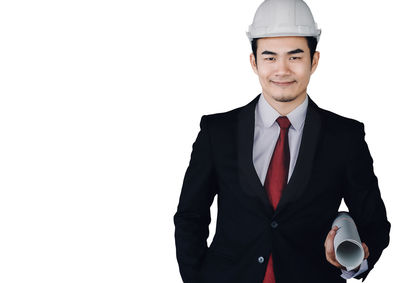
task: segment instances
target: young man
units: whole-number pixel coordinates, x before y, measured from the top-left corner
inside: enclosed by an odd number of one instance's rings
[[[320,35],[308,6],[302,0],[267,0],[259,6],[248,34],[254,50],[249,59],[254,72],[258,75],[263,92],[246,105],[228,112],[202,116],[200,124],[200,131],[194,144],[190,162],[185,175],[177,212],[174,216],[177,257],[183,282],[291,283],[295,282],[314,283],[344,282],[348,278],[365,279],[389,242],[390,224],[387,220],[385,207],[380,195],[377,179],[373,171],[373,162],[366,143],[363,123],[343,117],[318,107],[307,93],[307,87],[312,73],[316,70],[319,59],[319,51],[314,51]],[[364,247],[365,258],[360,267],[348,272],[337,262],[333,249],[333,241],[337,227],[330,229],[343,197],[351,215],[355,221]],[[206,241],[209,234],[210,206],[218,193],[218,213],[216,233],[209,248]]]

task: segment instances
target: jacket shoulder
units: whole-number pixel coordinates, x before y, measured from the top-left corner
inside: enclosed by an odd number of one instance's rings
[[[241,106],[224,112],[220,112],[216,113],[206,114],[202,116],[202,119],[206,120],[208,127],[216,128],[221,129],[225,129],[229,128],[230,125],[235,125],[236,122],[238,118],[238,114],[244,106]]]
[[[339,131],[345,133],[353,133],[362,130],[364,130],[364,124],[361,122],[353,118],[343,116],[328,110],[321,108],[319,108],[320,113],[322,118],[324,122],[324,128],[327,130],[331,130],[336,132]]]

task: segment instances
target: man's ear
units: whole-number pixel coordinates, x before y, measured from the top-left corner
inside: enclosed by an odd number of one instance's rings
[[[313,56],[313,60],[311,68],[311,74],[313,74],[316,69],[317,68],[320,56],[320,52],[319,51],[315,51],[314,55]]]
[[[251,53],[250,56],[250,63],[252,68],[254,72],[254,73],[258,75],[258,71],[256,63],[255,57],[253,53]]]

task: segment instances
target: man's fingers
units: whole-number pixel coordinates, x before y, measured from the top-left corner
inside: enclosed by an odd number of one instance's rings
[[[335,256],[334,247],[334,243],[333,245],[335,235],[338,228],[337,226],[334,226],[329,232],[326,238],[324,246],[325,246],[325,250],[326,256],[327,261],[336,267],[340,268],[342,267],[337,261]]]
[[[367,259],[369,256],[369,250],[366,244],[364,243],[362,243],[362,244],[364,251],[364,255],[365,253],[364,259]]]
[[[337,225],[336,227],[335,225],[329,232],[326,238],[325,244],[325,248],[332,249],[333,251],[333,240],[336,234],[336,232],[338,229]]]

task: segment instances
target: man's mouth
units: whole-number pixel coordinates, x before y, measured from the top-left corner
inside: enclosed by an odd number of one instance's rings
[[[281,86],[288,86],[295,82],[296,81],[285,81],[281,82],[277,81],[270,81],[276,85]]]

